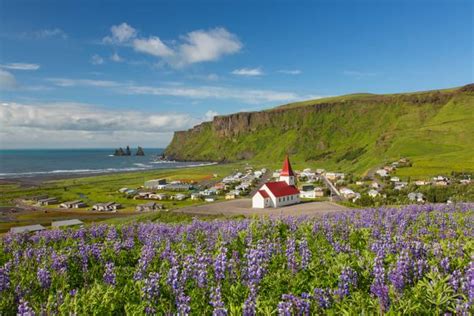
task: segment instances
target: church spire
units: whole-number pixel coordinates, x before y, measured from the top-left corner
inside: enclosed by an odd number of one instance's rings
[[[283,165],[282,170],[280,175],[283,176],[295,176],[291,166],[290,160],[288,155],[286,155]]]

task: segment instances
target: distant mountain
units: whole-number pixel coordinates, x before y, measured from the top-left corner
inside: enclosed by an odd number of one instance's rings
[[[364,174],[376,166],[401,157],[409,157],[418,174],[434,174],[440,172],[474,170],[474,83],[460,88],[411,93],[381,95],[371,94],[356,94],[294,103],[280,106],[269,110],[256,112],[245,112],[215,117],[212,122],[205,122],[187,131],[175,132],[173,139],[165,151],[165,155],[172,159],[187,160],[235,161],[244,160],[269,163],[281,161],[285,153],[290,153],[293,161],[302,165],[316,165]]]

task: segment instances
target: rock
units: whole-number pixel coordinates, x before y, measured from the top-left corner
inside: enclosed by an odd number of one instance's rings
[[[136,153],[136,156],[145,156],[145,155],[144,151],[142,147],[138,146]]]

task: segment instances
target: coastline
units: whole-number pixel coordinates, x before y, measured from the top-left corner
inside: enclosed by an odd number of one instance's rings
[[[174,162],[178,163],[185,162],[195,162],[195,164],[185,165],[181,165],[163,168],[155,168],[131,170],[118,170],[110,171],[86,172],[82,173],[78,172],[67,172],[59,173],[49,172],[34,174],[27,176],[14,176],[7,178],[0,178],[0,185],[19,185],[22,187],[35,187],[40,185],[45,182],[52,181],[72,179],[93,177],[107,175],[128,174],[148,172],[167,170],[191,168],[202,167],[214,165],[221,165],[225,163],[221,162],[211,162],[189,161],[180,161],[175,160],[171,161],[162,161],[165,162]]]

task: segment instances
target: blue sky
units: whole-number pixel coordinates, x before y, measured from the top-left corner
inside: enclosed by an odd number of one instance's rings
[[[140,1],[5,1],[0,3],[0,147],[5,148],[32,147],[111,147],[130,143],[156,147],[166,146],[174,130],[185,129],[214,115],[267,108],[292,101],[359,92],[384,93],[424,90],[459,86],[473,81],[473,5],[468,1],[259,1]]]

